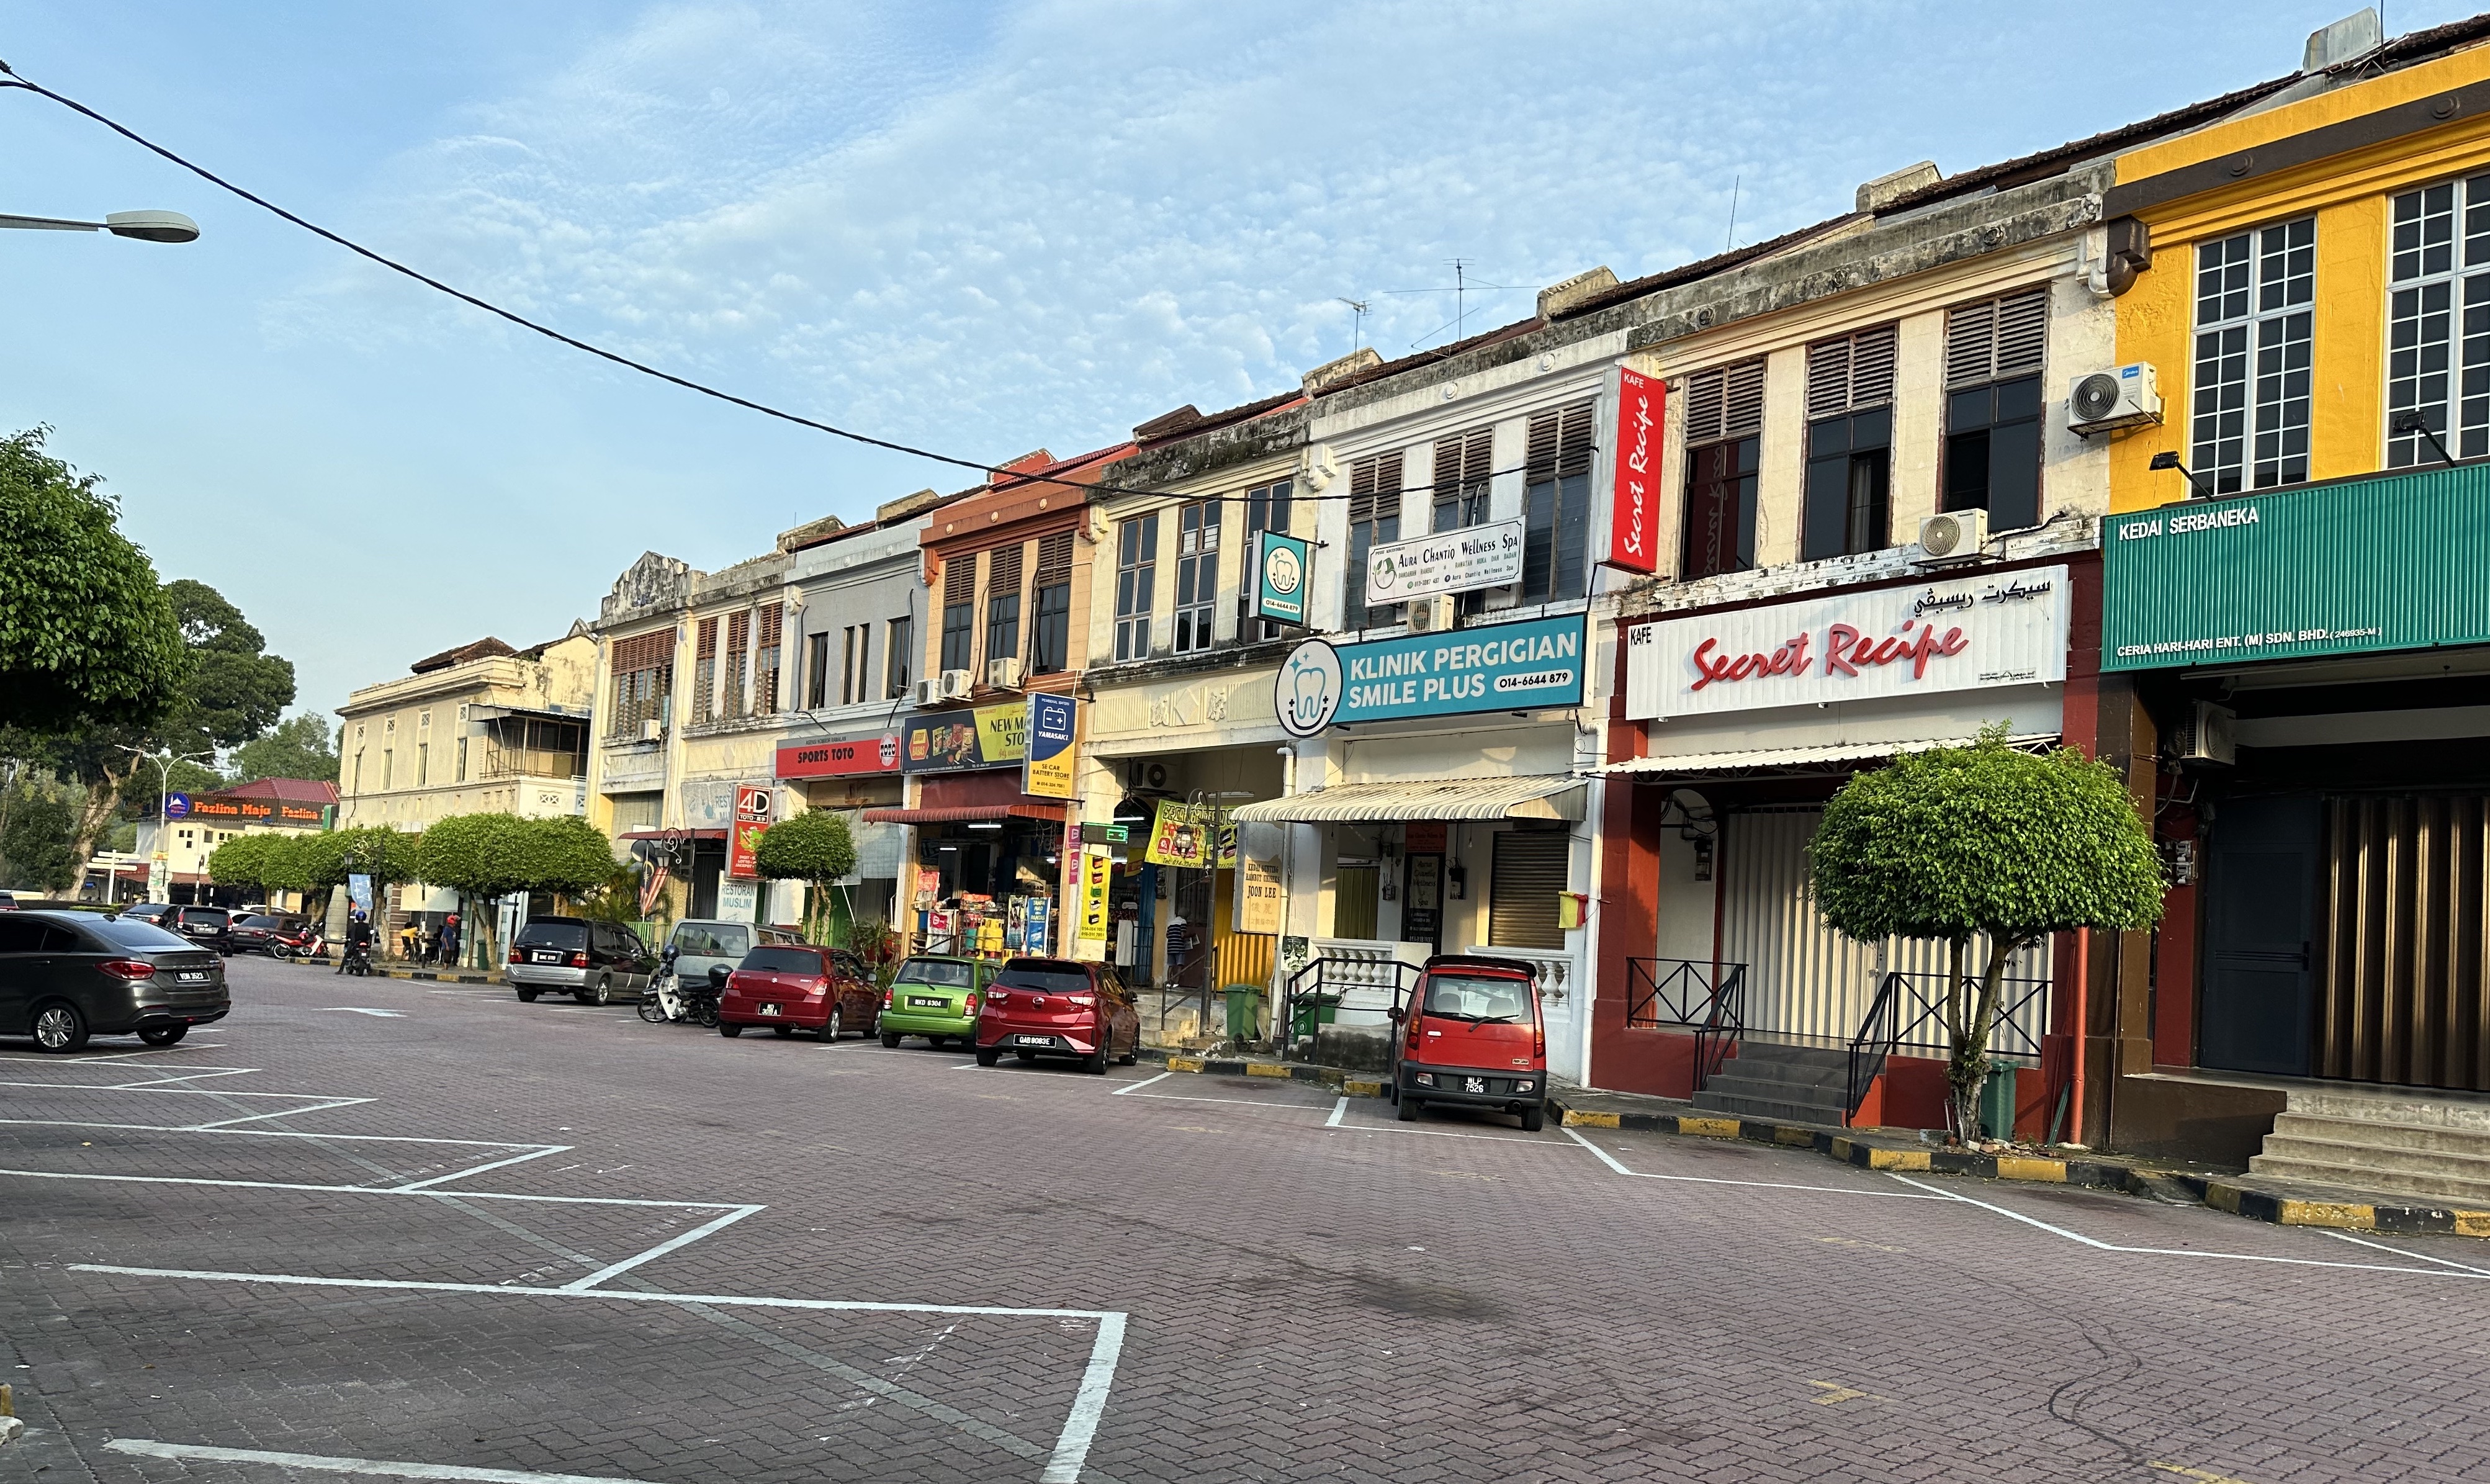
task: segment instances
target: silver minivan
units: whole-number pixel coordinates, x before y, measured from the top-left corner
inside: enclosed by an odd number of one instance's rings
[[[514,936],[506,965],[506,979],[522,1002],[533,1002],[542,993],[569,994],[582,1004],[608,1004],[616,996],[638,997],[650,987],[657,961],[629,927],[616,922],[571,917],[533,917]]]

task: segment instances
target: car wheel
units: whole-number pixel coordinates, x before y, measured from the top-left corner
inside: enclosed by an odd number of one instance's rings
[[[537,1000],[539,991],[532,988],[520,988],[515,991],[519,1002],[532,1004]]]
[[[740,1025],[721,1022],[717,1028],[720,1034],[728,1038],[738,1037],[741,1034],[744,1028]]]
[[[771,1028],[775,1035],[780,1038],[790,1038],[794,1033],[796,1027],[780,1025]]]
[[[825,1041],[834,1041],[842,1037],[845,1031],[843,1012],[840,1006],[833,1004],[828,1017],[820,1031],[820,1038]]]
[[[1523,1131],[1533,1133],[1542,1131],[1545,1124],[1545,1112],[1543,1108],[1534,1107],[1524,1110],[1520,1115],[1520,1125]]]
[[[1396,1117],[1399,1121],[1416,1121],[1423,1106],[1419,1099],[1404,1096],[1399,1099]]]
[[[1107,1047],[1102,1043],[1093,1053],[1082,1061],[1081,1065],[1083,1072],[1091,1075],[1105,1075],[1110,1060]]]
[[[612,983],[610,977],[600,978],[594,990],[591,1003],[599,1006],[609,1005],[612,1002]]]
[[[88,1042],[89,1031],[87,1020],[73,1004],[56,1001],[43,1005],[36,1011],[31,1030],[39,1050],[51,1053],[72,1053],[81,1049]]]
[[[900,1045],[902,1037],[899,1033],[884,1031],[880,1035],[881,1045],[885,1049],[897,1049]],[[939,1045],[941,1038],[934,1037],[935,1042]]]
[[[189,1027],[186,1024],[143,1028],[138,1033],[139,1038],[148,1045],[161,1047],[176,1044],[185,1037]]]
[[[974,1053],[976,1063],[982,1067],[993,1067],[997,1065],[999,1058],[999,1048],[978,1047]]]

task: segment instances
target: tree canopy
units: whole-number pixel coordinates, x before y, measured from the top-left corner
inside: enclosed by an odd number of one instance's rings
[[[284,836],[261,833],[238,833],[218,844],[207,861],[208,876],[215,884],[265,887],[274,885],[270,879],[275,858],[290,841]]]
[[[296,692],[294,670],[290,660],[264,653],[264,635],[214,588],[193,579],[176,579],[162,590],[177,619],[191,661],[179,709],[169,717],[166,740],[178,752],[193,752],[235,747],[258,738],[275,725]]]
[[[853,875],[856,859],[852,834],[846,820],[836,813],[812,809],[774,824],[763,831],[755,848],[755,868],[763,878],[825,884]]]
[[[238,784],[268,778],[294,778],[335,782],[339,776],[339,757],[333,746],[334,737],[324,716],[306,712],[281,721],[264,736],[244,742],[233,752],[233,783]]]
[[[0,793],[0,885],[40,887],[52,892],[67,890],[77,884],[82,861],[74,848],[75,807],[64,790],[21,777]]]
[[[47,429],[37,427],[0,441],[0,724],[47,733],[76,726],[142,726],[158,721],[175,707],[189,667],[174,610],[146,555],[118,530],[118,507],[94,475],[82,476],[43,451]]]
[[[577,817],[527,819],[504,812],[444,817],[421,835],[414,878],[474,896],[498,897],[519,891],[537,890],[577,894],[604,885],[618,867],[605,836]]]

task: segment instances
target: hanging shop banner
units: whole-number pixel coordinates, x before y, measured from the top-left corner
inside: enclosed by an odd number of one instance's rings
[[[756,854],[759,838],[771,823],[774,815],[774,789],[762,785],[737,785],[735,797],[735,816],[729,841],[728,876],[733,880],[749,881],[757,879]]]
[[[1081,941],[1103,945],[1107,939],[1110,917],[1110,895],[1114,859],[1112,853],[1104,850],[1084,850],[1081,860],[1080,902],[1077,936]]]
[[[1209,868],[1210,835],[1214,828],[1220,831],[1218,866],[1224,869],[1235,866],[1235,825],[1221,819],[1210,805],[1199,805],[1164,799],[1157,802],[1154,822],[1144,858],[1151,863],[1200,870]]]
[[[1019,764],[1024,758],[1027,713],[1023,704],[1009,704],[936,713],[908,717],[903,734],[902,771],[912,773],[985,769]]]
[[[834,742],[815,742],[782,744],[776,750],[775,776],[781,779],[842,776],[899,771],[901,743],[897,733],[874,739]]]
[[[1026,739],[1022,792],[1030,797],[1069,800],[1079,797],[1076,785],[1080,702],[1069,696],[1034,692],[1027,697],[1023,731]]]
[[[1292,651],[1278,672],[1275,700],[1284,729],[1294,737],[1313,737],[1332,726],[1389,719],[1578,705],[1583,696],[1586,619],[1579,614],[1341,646],[1324,639],[1307,639]]]
[[[1257,532],[1249,548],[1249,564],[1253,577],[1248,616],[1299,626],[1308,626],[1307,601],[1312,583],[1313,548],[1310,540],[1270,531]]]
[[[2067,567],[2053,566],[1907,587],[1891,588],[1643,625],[1627,634],[1627,718],[1649,719],[2064,681],[2070,608]]]
[[[1524,529],[1520,518],[1485,523],[1374,547],[1370,552],[1365,601],[1369,606],[1384,606],[1437,593],[1458,593],[1514,584],[1521,579]]]
[[[1613,457],[1610,547],[1607,565],[1645,575],[1656,571],[1659,535],[1659,469],[1665,425],[1665,383],[1629,369],[1620,369],[1617,425],[1611,443]]]

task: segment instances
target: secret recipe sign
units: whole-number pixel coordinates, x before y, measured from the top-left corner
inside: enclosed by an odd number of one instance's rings
[[[1639,625],[1627,637],[1627,716],[1632,719],[1663,718],[2063,681],[2066,675],[2070,611],[2068,568],[2060,565]]]

